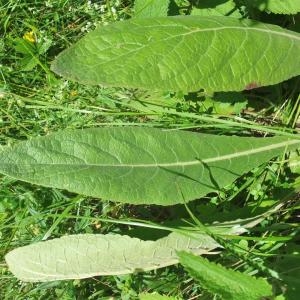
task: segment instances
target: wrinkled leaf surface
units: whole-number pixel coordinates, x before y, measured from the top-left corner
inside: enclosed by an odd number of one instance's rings
[[[165,131],[151,128],[117,127],[65,131],[19,143],[12,147],[4,147],[0,153],[0,172],[14,178],[40,185],[64,189],[81,194],[122,202],[136,204],[151,204],[170,205],[200,198],[210,192],[217,191],[230,184],[244,173],[268,161],[275,156],[283,154],[286,149],[300,147],[300,140],[293,140],[286,137],[262,138],[248,138],[233,136],[218,136],[180,131]]]
[[[178,262],[176,250],[185,250],[200,254],[208,253],[211,250],[219,246],[213,239],[206,235],[202,234],[194,234],[199,240],[193,239],[177,233],[172,233],[166,237],[155,241],[143,241],[139,239],[126,236],[109,234],[105,235],[97,234],[86,234],[65,236],[61,238],[43,242],[39,242],[31,245],[18,248],[13,250],[6,255],[6,260],[9,266],[10,271],[19,279],[26,281],[47,281],[84,278],[101,275],[115,275],[126,274],[141,271],[151,270],[174,264]]]
[[[300,34],[286,30],[274,25],[269,25],[250,20],[240,20],[236,18],[220,17],[175,16],[176,17],[139,18],[123,21],[100,27],[89,33],[76,44],[61,53],[52,64],[52,70],[65,78],[87,84],[114,86],[160,90],[189,92],[196,91],[202,88],[209,91],[239,91],[277,83],[300,74],[300,60],[295,58],[299,57],[300,49]]]

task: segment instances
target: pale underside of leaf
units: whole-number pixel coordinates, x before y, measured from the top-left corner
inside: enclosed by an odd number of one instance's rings
[[[236,18],[219,17],[177,16],[173,17],[147,18],[133,19],[100,27],[89,33],[76,44],[61,53],[52,64],[52,70],[66,78],[88,84],[100,84],[110,86],[119,86],[157,90],[182,91],[187,92],[196,91],[203,88],[209,91],[238,91],[277,83],[300,74],[300,60],[294,58],[299,56],[300,48],[300,34],[286,30],[274,25],[269,25],[250,20],[240,20]]]
[[[197,255],[208,254],[214,254],[213,250],[221,246],[212,238],[206,233],[195,230],[197,228],[193,227],[191,228],[185,228],[185,233],[172,232],[171,234],[156,241],[145,241],[127,236],[108,234],[107,235],[97,234],[72,235],[44,242],[40,242],[27,246],[15,249],[8,253],[5,258],[9,266],[10,271],[14,273],[15,276],[24,281],[46,281],[70,279],[83,278],[100,275],[112,275],[125,274],[140,271],[152,270],[177,263],[178,259],[176,252],[182,250],[193,253]],[[280,209],[281,205],[269,210],[262,214],[255,217],[224,222],[222,223],[215,223],[206,227],[208,231],[215,235],[239,235],[246,232],[248,228],[254,227],[267,217]]]
[[[213,239],[204,234],[193,234],[193,238],[187,237],[181,234],[176,233],[172,233],[166,237],[155,241],[143,241],[139,239],[126,236],[109,234],[105,235],[97,234],[72,235],[44,242],[40,242],[27,246],[18,248],[13,250],[6,255],[6,260],[9,266],[10,271],[19,279],[25,281],[48,281],[86,278],[101,275],[118,275],[151,270],[156,269],[174,264],[178,262],[176,250],[183,250],[190,251],[199,255],[206,254],[220,246]]]
[[[121,202],[137,204],[151,204],[170,205],[200,198],[210,192],[217,191],[230,184],[244,173],[268,161],[275,156],[283,154],[285,150],[299,147],[300,141],[289,139],[285,137],[263,138],[249,138],[217,136],[180,131],[166,131],[150,128],[104,128],[66,131],[20,143],[12,147],[4,147],[0,154],[0,172],[15,178],[40,185],[59,188],[87,195]]]

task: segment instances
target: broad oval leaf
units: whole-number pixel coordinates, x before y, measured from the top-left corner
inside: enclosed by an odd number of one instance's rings
[[[100,275],[117,275],[156,269],[177,263],[178,259],[176,252],[182,250],[200,255],[205,254],[214,254],[213,250],[221,246],[212,237],[200,230],[195,230],[195,227],[184,227],[180,226],[184,233],[174,232],[166,236],[155,241],[143,240],[124,235],[106,234],[94,234],[72,235],[44,242],[39,242],[31,245],[18,248],[11,251],[5,257],[10,270],[18,278],[24,281],[45,281],[84,278]],[[244,234],[248,228],[254,227],[268,216],[280,208],[275,207],[253,218],[242,219],[213,224],[206,227],[208,231],[215,235],[223,235],[227,236]]]
[[[251,300],[266,299],[273,294],[272,291],[272,286],[265,280],[261,278],[256,278],[224,267],[218,264],[211,262],[204,258],[196,256],[190,253],[180,252],[178,254],[180,262],[187,270],[193,278],[199,281],[203,287],[213,293],[219,294],[223,300],[238,300],[242,299],[247,300]]]
[[[172,17],[148,18],[133,19],[100,27],[89,33],[76,44],[60,54],[52,64],[52,70],[66,78],[88,84],[97,84],[149,89],[191,92],[203,88],[210,91],[238,91],[277,83],[300,74],[300,60],[298,59],[300,51],[300,33],[285,30],[275,25],[269,25],[250,20],[240,20],[235,18],[225,17],[176,16]]]
[[[127,274],[140,271],[144,271],[156,269],[174,264],[178,262],[176,250],[184,250],[199,254],[208,254],[211,250],[220,246],[212,238],[204,234],[193,234],[193,238],[177,233],[171,233],[170,235],[156,241],[144,241],[139,239],[126,236],[110,234],[105,235],[97,234],[85,234],[65,236],[61,238],[33,244],[15,249],[8,253],[5,258],[11,272],[19,279],[25,281],[47,281],[85,278],[102,275],[116,275]]]
[[[240,176],[245,173],[276,156],[284,153],[285,149],[300,147],[300,140],[293,140],[286,137],[262,138],[247,138],[232,136],[218,136],[181,131],[165,131],[151,128],[117,127],[65,131],[19,143],[12,147],[4,147],[0,153],[0,172],[15,178],[40,185],[59,188],[87,195],[115,201],[137,204],[151,204],[170,205],[196,199],[210,192],[216,191],[230,184]]]

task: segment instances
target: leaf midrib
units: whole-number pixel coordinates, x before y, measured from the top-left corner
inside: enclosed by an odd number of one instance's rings
[[[280,148],[286,148],[289,146],[296,144],[300,144],[299,140],[289,140],[291,141],[286,141],[253,149],[224,155],[215,157],[207,158],[202,160],[200,159],[196,159],[191,161],[163,163],[135,164],[93,164],[85,163],[87,164],[69,163],[37,163],[25,164],[15,163],[17,164],[11,163],[0,163],[0,165],[11,165],[26,166],[30,165],[41,166],[63,166],[86,167],[100,167],[121,168],[125,167],[134,168],[153,168],[164,167],[162,168],[169,167],[182,167],[195,165],[200,164],[205,164],[237,158],[250,155],[254,155],[258,153],[272,150]]]
[[[298,36],[295,34],[290,34],[285,32],[266,29],[254,27],[236,26],[224,26],[220,27],[202,28],[197,29],[189,30],[191,31],[185,33],[172,35],[172,36],[166,39],[160,39],[157,41],[165,41],[165,40],[174,38],[191,34],[202,32],[217,31],[231,29],[235,29],[239,30],[248,31],[252,30],[255,31],[264,32],[270,34],[288,37],[288,38],[300,40],[300,36]],[[164,27],[164,25],[157,25],[153,26],[145,26],[148,28],[159,27],[157,28]],[[170,25],[165,25],[165,27],[170,27]]]
[[[238,26],[223,26],[221,27],[217,27],[193,29],[188,32],[173,35],[168,37],[155,40],[154,43],[159,43],[168,41],[182,36],[182,37],[203,32],[214,32],[222,30],[233,29],[241,30],[247,32],[251,30],[268,33],[269,34],[277,35],[289,38],[294,42],[295,39],[300,41],[300,37],[293,34],[289,34],[285,32],[278,31],[267,29],[250,27]],[[132,55],[140,51],[146,47],[148,47],[152,44],[150,39],[149,43],[144,43],[139,47],[135,49],[127,51],[122,54],[110,59],[103,62],[99,62],[95,65],[98,67],[102,65],[109,64],[119,59],[124,56]],[[145,26],[145,28],[151,29],[157,27],[157,28],[166,27],[175,27],[167,23],[167,25],[157,25]],[[101,50],[107,51],[107,48]],[[124,44],[128,44],[125,41]]]

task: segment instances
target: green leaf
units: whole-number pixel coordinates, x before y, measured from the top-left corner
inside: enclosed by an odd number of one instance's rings
[[[300,10],[300,0],[251,0],[247,0],[247,4],[254,7],[258,8],[259,10],[277,14],[297,14]]]
[[[36,50],[35,45],[21,38],[17,38],[13,40],[14,44],[14,48],[17,53],[23,54],[23,57],[19,59],[19,63],[22,70],[23,71],[30,71],[35,67],[38,65],[39,61],[35,56]]]
[[[10,270],[15,276],[24,281],[47,281],[69,279],[84,278],[99,275],[116,275],[132,273],[138,271],[151,270],[174,264],[178,262],[176,251],[184,250],[199,255],[216,253],[211,251],[221,246],[206,233],[194,227],[188,227],[177,224],[183,232],[173,232],[154,241],[155,231],[149,228],[143,228],[142,240],[136,237],[136,230],[130,230],[127,234],[133,234],[133,237],[110,234],[105,235],[97,234],[72,235],[15,249],[7,254],[5,258],[9,266]],[[228,222],[218,223],[214,222],[213,225],[207,225],[206,229],[213,234],[223,236],[239,235],[245,233],[247,229],[255,226],[279,208],[275,207],[261,215],[251,218],[235,220]],[[144,240],[148,229],[152,232],[148,241]]]
[[[27,55],[24,57],[19,61],[20,65],[22,71],[30,71],[37,66],[39,61],[38,60],[36,57],[28,55]]]
[[[154,17],[167,16],[170,0],[135,0],[134,9],[135,14],[134,15],[135,18]]]
[[[300,51],[300,34],[286,30],[274,25],[269,25],[250,20],[240,20],[235,18],[221,17],[177,16],[173,17],[147,18],[133,19],[100,27],[89,33],[76,44],[61,53],[52,64],[52,70],[68,79],[74,80],[86,84],[140,88],[155,90],[162,90],[190,92],[203,88],[209,91],[238,91],[277,83],[300,74],[300,60],[295,60]]]
[[[207,235],[203,234],[192,234],[193,239],[184,235],[176,233],[172,233],[167,236],[156,241],[143,241],[139,239],[125,236],[110,234],[105,235],[97,234],[70,235],[44,242],[40,242],[15,249],[8,253],[5,258],[11,272],[19,279],[25,281],[47,281],[84,278],[101,275],[117,275],[156,269],[177,263],[178,259],[176,254],[176,250],[183,250],[192,251],[198,254],[208,254],[209,251],[219,246],[214,240]]]
[[[248,101],[244,94],[240,92],[222,92],[218,93],[214,93],[214,95],[210,97],[206,97],[204,101],[200,102],[201,105],[199,110],[202,112],[211,113],[216,113],[220,115],[240,114],[247,106]]]
[[[267,283],[267,281],[261,278],[256,278],[224,267],[208,261],[207,259],[183,252],[179,252],[178,255],[180,263],[182,264],[194,279],[199,281],[203,287],[213,293],[220,295],[225,300],[255,300],[262,299],[265,297],[272,296],[272,286]]]
[[[278,272],[280,277],[285,285],[285,290],[284,294],[288,300],[298,300],[300,292],[300,246],[296,244],[289,243],[285,248],[284,255],[277,255],[276,259],[274,262],[274,269]]]
[[[160,295],[156,293],[143,293],[145,294],[140,294],[139,297],[140,300],[178,300],[179,298],[172,297]]]
[[[219,1],[205,0],[196,5],[198,6],[197,7],[193,7],[191,14],[191,15],[206,16],[227,16],[241,18],[242,16],[234,1],[232,0],[227,1],[222,3]]]
[[[36,49],[34,44],[27,41],[22,38],[17,38],[13,40],[14,48],[17,53],[21,53],[21,54],[33,56],[31,54],[36,52]]]
[[[293,173],[295,173],[300,174],[300,152],[298,151],[292,151],[290,157],[288,164],[288,165]]]
[[[170,205],[199,198],[210,192],[217,191],[230,184],[244,173],[268,161],[275,156],[283,154],[286,149],[300,147],[300,140],[293,140],[286,137],[262,138],[248,138],[233,136],[218,136],[181,131],[165,131],[151,128],[117,127],[79,130],[65,131],[19,143],[13,146],[3,147],[0,153],[0,172],[11,177],[36,184],[63,189],[82,194],[121,202],[137,204],[151,204]]]

